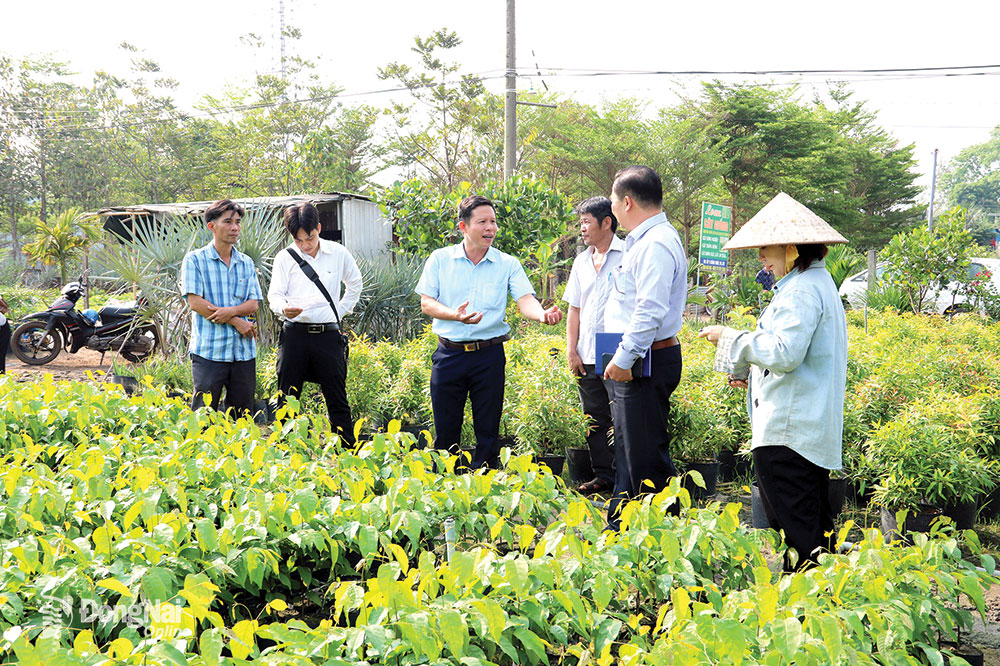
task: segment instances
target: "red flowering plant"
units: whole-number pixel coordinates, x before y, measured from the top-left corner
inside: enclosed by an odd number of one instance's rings
[[[988,269],[984,269],[975,275],[973,279],[967,285],[966,289],[968,297],[976,310],[983,311],[993,320],[1000,320],[1000,294],[991,279],[993,275]]]

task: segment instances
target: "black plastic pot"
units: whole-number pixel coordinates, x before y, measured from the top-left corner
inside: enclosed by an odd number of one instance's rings
[[[994,490],[989,493],[985,493],[980,496],[978,504],[981,507],[979,511],[979,520],[982,522],[988,522],[1000,516],[1000,486],[997,486]]]
[[[720,466],[720,462],[717,460],[713,461],[685,461],[682,463],[686,472],[695,471],[700,473],[705,483],[705,489],[698,486],[691,478],[686,476],[683,481],[683,485],[689,492],[693,501],[700,501],[715,494],[718,482]]]
[[[943,513],[953,520],[957,529],[972,529],[975,524],[978,507],[977,501],[967,501],[958,503],[944,507]]]
[[[139,382],[135,377],[123,375],[112,374],[109,381],[112,383],[122,386],[126,394],[130,396],[134,394],[139,389]]]
[[[741,455],[738,451],[731,449],[722,450],[718,455],[718,460],[720,464],[719,479],[723,482],[730,482],[740,480],[745,480],[753,474],[752,460],[749,456]]]
[[[842,477],[829,478],[829,498],[834,517],[838,516],[843,509],[847,488],[847,479]]]
[[[984,655],[983,651],[971,644],[960,642],[958,644],[942,641],[939,647],[944,651],[950,652],[953,657],[958,657],[963,659],[971,666],[984,666]],[[949,656],[944,663],[948,664],[954,663],[952,659]]]
[[[566,455],[568,466],[569,478],[571,483],[577,485],[588,482],[594,478],[590,454],[589,447],[581,447],[579,448],[566,448]]]
[[[771,527],[766,515],[762,498],[758,486],[756,482],[751,482],[751,507],[752,513],[751,526],[755,529],[763,529]]]
[[[254,411],[254,421],[258,424],[269,424],[274,422],[274,415],[273,408],[270,401],[265,400],[255,402]]]
[[[861,488],[855,480],[851,479],[847,481],[847,487],[845,495],[848,501],[857,508],[864,508],[869,505],[873,492],[872,484],[868,484],[863,492],[859,489]]]
[[[534,461],[539,464],[543,464],[549,467],[553,475],[557,476],[561,476],[566,458],[564,455],[538,455],[534,457]]]
[[[941,509],[927,505],[922,505],[921,510],[915,513],[911,511],[907,516],[905,523],[901,526],[897,525],[896,513],[884,507],[880,507],[881,530],[887,543],[903,538],[907,543],[912,543],[912,539],[908,538],[907,533],[925,533],[930,531],[930,527],[933,521],[942,515]]]
[[[432,448],[432,441],[429,434],[430,429],[430,425],[424,424],[414,424],[400,427],[400,431],[413,435],[416,441],[412,449]]]

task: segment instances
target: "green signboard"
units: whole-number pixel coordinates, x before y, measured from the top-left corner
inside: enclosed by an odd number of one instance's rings
[[[708,266],[725,268],[727,265],[728,253],[722,248],[730,237],[731,223],[731,207],[704,202],[702,206],[702,218],[699,257],[699,264]]]

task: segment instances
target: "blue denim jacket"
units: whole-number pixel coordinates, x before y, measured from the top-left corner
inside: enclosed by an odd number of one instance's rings
[[[752,448],[777,445],[787,446],[820,467],[833,470],[842,468],[842,439],[847,360],[846,316],[837,289],[822,260],[816,260],[803,272],[795,269],[776,284],[774,298],[759,318],[757,328],[753,333],[726,328],[720,337],[716,358],[716,369],[738,375],[750,369],[748,405],[752,428]]]

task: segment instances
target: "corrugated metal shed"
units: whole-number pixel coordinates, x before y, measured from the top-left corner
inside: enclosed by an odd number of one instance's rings
[[[353,252],[370,254],[385,251],[392,238],[392,224],[381,215],[377,205],[368,197],[356,194],[335,192],[294,195],[278,197],[262,197],[233,199],[244,206],[263,206],[281,210],[305,201],[315,205],[319,212],[323,238],[340,242]],[[169,215],[201,215],[213,201],[197,201],[159,204],[143,204],[100,209],[97,214],[105,218],[104,229],[121,236],[127,236],[131,221],[144,218],[162,220]]]

